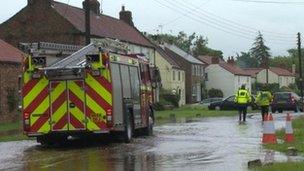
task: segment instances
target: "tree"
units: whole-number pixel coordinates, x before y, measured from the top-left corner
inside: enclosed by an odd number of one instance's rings
[[[208,39],[202,36],[195,33],[192,34],[188,36],[187,34],[183,32],[178,32],[180,33],[176,36],[169,34],[164,34],[148,35],[148,39],[149,38],[158,43],[163,43],[163,42],[176,45],[177,46],[183,50],[194,55],[194,56],[205,55],[223,57],[223,52],[208,47]]]
[[[253,46],[250,51],[252,57],[256,59],[257,59],[259,66],[262,67],[268,68],[269,66],[269,59],[271,56],[269,47],[266,46],[265,43],[263,36],[259,31],[257,38],[256,36],[256,38],[254,44],[253,42]]]
[[[236,62],[239,67],[244,68],[254,68],[258,67],[258,61],[257,59],[252,57],[249,52],[241,52],[241,54],[238,54],[237,52]]]

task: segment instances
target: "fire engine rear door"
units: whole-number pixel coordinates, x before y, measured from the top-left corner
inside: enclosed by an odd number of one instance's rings
[[[80,80],[77,80],[73,81],[67,81],[68,104],[68,108],[69,130],[84,130],[86,129],[86,125],[85,106],[85,98],[84,81]]]
[[[68,113],[67,106],[68,104],[66,86],[66,81],[51,81],[50,84],[50,99],[51,105],[50,103],[51,109],[51,115],[52,127],[52,131],[67,131],[68,129]]]

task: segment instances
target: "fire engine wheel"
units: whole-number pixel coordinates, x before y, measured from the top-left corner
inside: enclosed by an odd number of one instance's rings
[[[149,136],[153,135],[153,128],[154,122],[153,115],[154,117],[153,112],[151,109],[150,112],[147,123],[148,123],[148,127],[144,128],[143,131],[143,135],[145,136]]]

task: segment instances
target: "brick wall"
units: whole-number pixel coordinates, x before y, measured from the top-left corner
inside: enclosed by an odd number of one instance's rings
[[[44,1],[39,2],[33,5],[29,5],[24,8],[8,20],[0,25],[0,38],[11,44],[16,47],[18,46],[19,42],[37,42],[41,41],[46,42],[62,43],[71,44],[77,44],[81,45],[85,42],[84,36],[71,24],[54,10],[48,3],[43,3]]]
[[[18,90],[18,77],[20,73],[21,69],[20,70],[20,65],[16,63],[0,62],[0,123],[13,121],[19,118],[20,115],[17,109],[18,107],[18,102],[16,101],[14,105],[14,109],[12,110],[9,109],[12,101],[13,100],[11,96],[14,95],[14,98],[17,100],[19,99]]]

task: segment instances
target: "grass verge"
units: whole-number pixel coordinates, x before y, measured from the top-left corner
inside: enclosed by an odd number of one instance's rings
[[[23,134],[21,130],[22,128],[22,124],[19,122],[14,122],[12,123],[6,123],[0,124],[0,142],[15,141],[27,139],[28,138],[24,135]]]
[[[270,149],[281,152],[286,153],[289,146],[290,147],[295,147],[298,151],[300,153],[304,153],[304,117],[302,116],[298,118],[294,120],[293,120],[292,124],[294,133],[295,141],[294,143],[285,143],[273,144],[265,145],[265,148]],[[285,136],[285,131],[284,129],[282,130],[278,130],[276,133],[278,139],[284,140]]]
[[[304,118],[303,116],[296,119],[292,122],[295,139],[295,143],[286,143],[274,144],[264,145],[265,148],[281,152],[286,153],[288,149],[288,147],[295,147],[298,151],[298,152],[303,154],[304,150],[304,135],[303,137],[304,131]],[[287,170],[298,171],[303,171],[304,169],[304,163],[302,162],[287,162],[283,163],[274,163],[273,165],[265,166],[256,169],[256,170],[263,171],[283,171]],[[285,132],[285,130],[278,130],[276,133],[278,139],[284,140]]]
[[[213,117],[236,116],[238,115],[238,111],[225,111],[209,110],[205,108],[198,106],[186,106],[171,110],[160,111],[156,111],[155,114],[155,118],[157,123],[162,123],[170,120],[170,115],[173,114],[174,114],[177,120],[181,119],[182,118],[194,118]],[[249,111],[249,113],[255,112],[257,111]]]
[[[304,169],[304,163],[302,162],[290,162],[286,163],[276,163],[272,165],[267,166],[263,166],[259,168],[254,169],[257,171],[287,171],[285,170],[294,171],[303,171]]]

